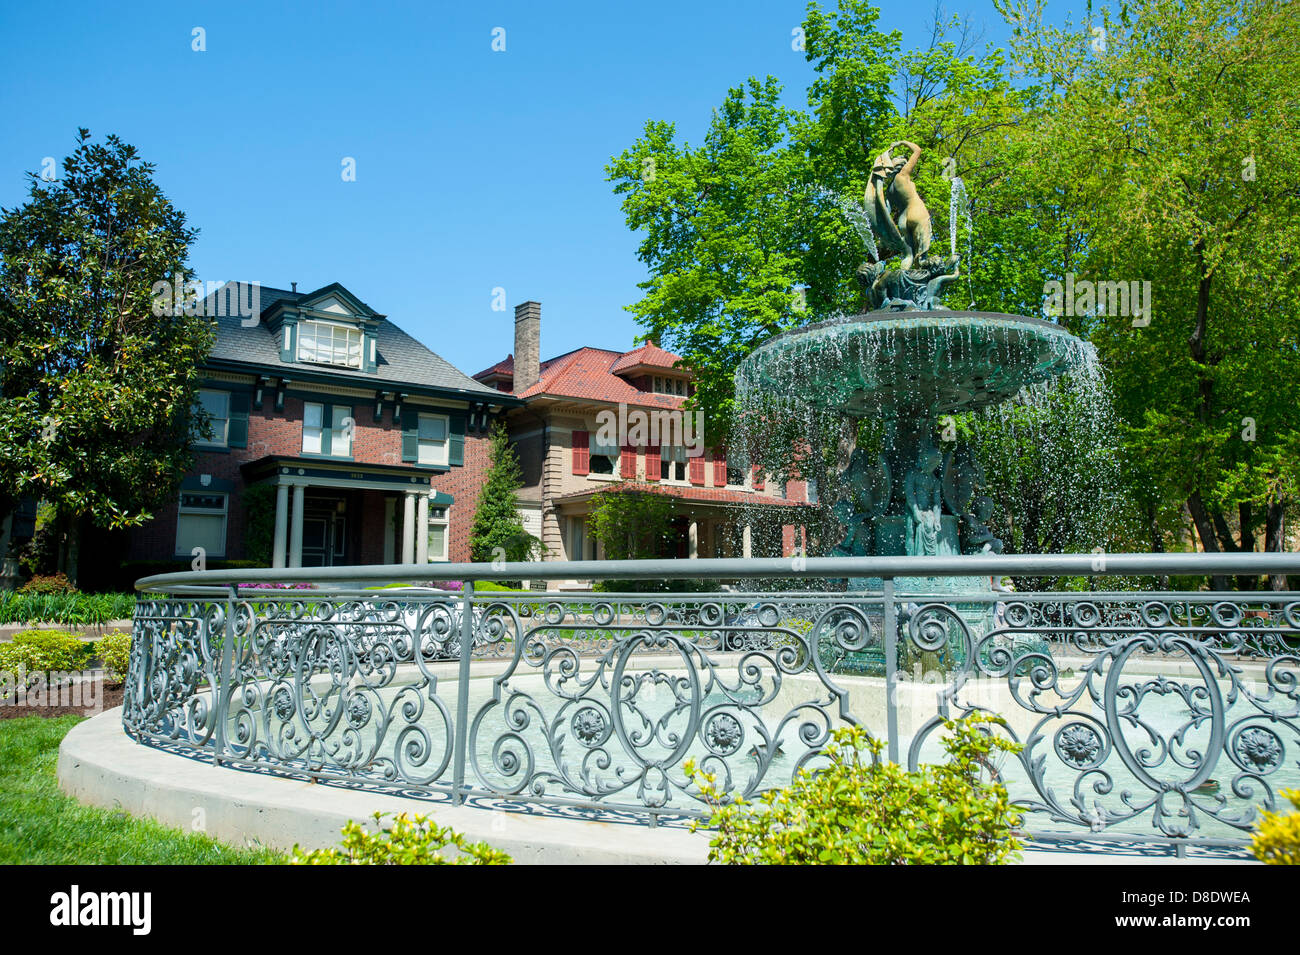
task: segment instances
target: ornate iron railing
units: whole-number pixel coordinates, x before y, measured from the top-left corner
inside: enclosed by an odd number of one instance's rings
[[[225,765],[460,800],[480,796],[667,816],[692,817],[705,810],[682,767],[692,757],[730,791],[748,796],[787,783],[801,766],[815,766],[834,727],[856,722],[887,741],[888,758],[914,766],[940,758],[944,718],[982,710],[999,713],[1023,751],[987,768],[1005,781],[1036,835],[1237,844],[1283,788],[1300,786],[1300,592],[928,592],[918,589],[920,578],[1014,576],[1096,578],[1096,555],[1042,557],[880,558],[662,561],[372,567],[172,574],[142,580],[122,720],[139,742],[175,748]],[[476,591],[476,581],[531,579],[676,579],[760,581],[807,578],[809,590],[615,594]],[[1300,555],[1107,555],[1106,575],[1298,574]],[[461,593],[426,588],[366,589],[369,584],[428,580],[431,573],[465,582]],[[875,591],[812,588],[845,577],[878,581]],[[245,584],[310,583],[313,589],[262,589]]]

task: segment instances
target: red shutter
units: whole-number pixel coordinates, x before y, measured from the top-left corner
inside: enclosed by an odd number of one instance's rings
[[[689,481],[692,485],[703,486],[705,482],[705,464],[703,455],[689,457],[688,473]]]
[[[637,475],[636,471],[637,461],[636,447],[626,445],[621,447],[620,466],[620,476],[625,480],[636,480]]]
[[[572,436],[572,470],[574,475],[588,475],[590,470],[589,431],[573,431]]]
[[[715,487],[725,487],[727,482],[727,466],[725,449],[720,449],[714,453],[713,466],[713,483]]]
[[[759,491],[764,490],[765,484],[764,475],[762,470],[759,466],[755,465],[752,470],[752,485],[754,490]]]
[[[646,481],[656,481],[660,480],[661,474],[661,453],[659,447],[647,447],[645,454],[646,462]]]

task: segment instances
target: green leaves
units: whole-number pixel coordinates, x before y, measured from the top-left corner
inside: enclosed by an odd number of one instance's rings
[[[305,851],[295,844],[291,864],[324,865],[508,865],[513,861],[509,855],[482,842],[472,843],[449,827],[439,827],[427,815],[400,813],[395,815],[392,824],[372,833],[353,820],[343,826],[341,848]],[[377,828],[381,826],[385,814],[377,812],[373,816]],[[447,854],[448,847],[456,851]]]
[[[170,497],[191,460],[198,367],[210,348],[213,332],[208,320],[192,316],[153,315],[151,289],[155,281],[190,277],[185,264],[195,234],[152,179],[153,165],[140,162],[134,148],[112,135],[99,145],[82,129],[75,152],[63,162],[61,178],[48,183],[31,174],[30,199],[23,207],[4,210],[0,225],[0,419],[0,512],[27,494],[53,503],[65,514],[89,517],[102,527],[135,526],[150,518],[152,509]]]
[[[1021,821],[1001,782],[981,779],[997,753],[1018,753],[1021,747],[996,733],[996,727],[1007,725],[1001,718],[975,714],[960,720],[946,720],[943,744],[950,761],[909,773],[897,764],[880,761],[883,744],[858,725],[836,730],[824,754],[828,764],[815,770],[800,770],[789,788],[766,791],[754,805],[719,791],[715,777],[690,760],[683,768],[715,811],[708,823],[719,831],[711,842],[710,860],[731,864],[996,864],[1018,857],[1019,844],[1012,834]]]

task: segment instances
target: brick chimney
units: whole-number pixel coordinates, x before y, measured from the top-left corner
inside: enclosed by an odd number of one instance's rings
[[[527,301],[515,307],[515,333],[513,367],[513,390],[517,394],[530,387],[538,381],[540,373],[540,303],[533,301]]]

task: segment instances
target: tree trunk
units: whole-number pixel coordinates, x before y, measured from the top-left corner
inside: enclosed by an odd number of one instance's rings
[[[1238,550],[1244,553],[1255,552],[1255,540],[1251,525],[1253,521],[1253,512],[1249,502],[1242,502],[1239,506],[1240,540]],[[1249,575],[1237,575],[1238,588],[1242,590],[1259,590],[1259,580],[1257,576]]]
[[[1284,548],[1285,527],[1284,520],[1284,503],[1279,500],[1270,500],[1267,508],[1265,526],[1265,551],[1272,553],[1281,553]],[[1271,590],[1278,591],[1288,590],[1288,583],[1286,574],[1270,574],[1268,578],[1268,585]]]
[[[1208,553],[1220,553],[1221,549],[1210,517],[1198,491],[1194,491],[1188,498],[1188,506],[1204,551]],[[1227,575],[1217,574],[1211,576],[1211,587],[1217,591],[1225,591],[1231,589]]]

